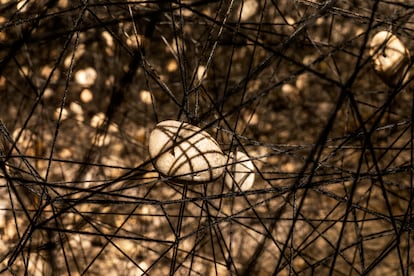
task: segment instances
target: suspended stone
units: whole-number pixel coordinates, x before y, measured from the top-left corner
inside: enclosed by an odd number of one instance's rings
[[[409,77],[408,73],[410,62],[410,52],[396,36],[387,31],[380,31],[371,39],[370,48],[370,53],[374,70],[383,81],[390,87],[395,87],[405,82]]]
[[[225,167],[226,159],[217,142],[205,131],[193,125],[183,122],[172,120],[169,120],[158,123],[152,131],[149,138],[149,152],[155,168],[164,176],[171,177],[173,181],[185,183],[202,183],[211,182],[218,178],[223,174]]]
[[[229,189],[236,191],[244,191],[248,190],[253,186],[255,179],[255,172],[254,168],[255,168],[253,163],[247,155],[242,152],[238,151],[234,154],[230,152],[227,168],[227,172],[225,175],[225,182]]]

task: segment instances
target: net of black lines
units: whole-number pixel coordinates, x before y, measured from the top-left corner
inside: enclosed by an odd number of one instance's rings
[[[0,228],[0,272],[6,275],[112,275],[371,275],[411,275],[413,271],[412,241],[413,231],[413,91],[411,54],[414,50],[414,3],[410,1],[261,0],[227,1],[69,1],[65,0],[11,1],[0,1],[0,135],[1,139]],[[199,172],[187,158],[181,164],[192,169],[182,172],[177,168],[162,172],[149,153],[150,133],[161,122],[169,120],[192,126],[194,137],[207,137],[222,162],[214,165],[202,148],[194,149],[206,165]],[[206,170],[208,178],[192,183],[195,177]],[[170,146],[177,146],[176,136],[171,132]],[[180,136],[183,146],[192,138]],[[171,158],[179,158],[175,150],[168,152]],[[182,145],[180,155],[188,157]]]

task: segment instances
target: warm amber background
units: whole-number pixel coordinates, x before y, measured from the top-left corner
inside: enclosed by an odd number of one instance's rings
[[[413,3],[409,1],[327,1],[311,0],[251,1],[161,1],[158,5],[148,1],[3,1],[0,6],[0,117],[18,146],[7,158],[0,189],[0,269],[9,273],[36,275],[140,275],[145,271],[150,275],[269,275],[273,273],[311,275],[358,275],[369,271],[375,275],[408,275],[412,270],[412,182],[413,94],[411,81],[395,89],[388,88],[373,71],[366,43],[373,34],[382,29],[393,31],[409,49],[413,49]],[[222,178],[213,183],[185,187],[159,177],[151,165],[147,149],[149,132],[156,123],[166,119],[179,119],[202,127],[215,137],[225,153],[237,149],[246,152],[256,165],[256,183],[250,191],[243,193],[227,190]],[[27,161],[40,175],[36,181],[23,160]]]

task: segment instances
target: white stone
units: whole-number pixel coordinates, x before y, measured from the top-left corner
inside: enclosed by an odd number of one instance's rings
[[[92,144],[98,147],[108,146],[111,142],[111,137],[109,134],[103,133],[104,134],[97,133],[92,136],[91,139]]]
[[[259,13],[257,12],[258,8],[258,2],[255,0],[245,0],[243,4],[243,7],[241,13],[241,21],[245,21],[249,19],[253,16]]]
[[[16,7],[19,12],[27,12],[29,8],[29,4],[28,1],[24,0],[20,0],[19,2],[18,0]]]
[[[61,0],[59,1],[58,2],[58,7],[63,8],[67,8],[69,4],[69,0]]]
[[[178,70],[178,64],[176,60],[172,59],[168,62],[167,67],[167,71],[170,72],[174,72]]]
[[[114,43],[112,35],[107,31],[103,31],[101,34],[102,37],[105,41],[107,46],[112,47],[114,46]]]
[[[204,183],[213,181],[221,176],[225,170],[226,159],[217,142],[206,132],[197,127],[187,123],[173,120],[168,120],[159,123],[152,131],[149,138],[149,152],[155,167],[162,175],[172,177],[174,181],[186,183]]]
[[[93,85],[95,82],[97,77],[97,73],[95,69],[91,67],[90,67],[83,69],[76,72],[75,75],[75,79],[77,83],[85,87],[89,87]]]
[[[371,39],[370,46],[370,55],[372,59],[373,68],[385,83],[391,87],[394,87],[401,83],[404,79],[408,79],[408,67],[410,63],[410,52],[396,36],[387,31],[380,31]]]
[[[146,103],[144,104],[151,105],[152,103],[152,96],[150,91],[145,90],[141,90],[139,93],[139,95],[141,102]]]
[[[83,108],[82,107],[79,103],[73,102],[71,102],[69,107],[70,111],[74,113],[76,121],[80,123],[84,122]]]
[[[83,110],[82,106],[78,103],[74,102],[71,102],[69,106],[69,109],[74,113],[77,115],[81,115],[83,114]]]
[[[225,175],[225,182],[229,189],[237,191],[245,191],[250,189],[254,183],[255,179],[255,168],[253,163],[247,155],[241,151],[237,151],[236,153],[230,153],[229,158],[227,165],[227,171]]]
[[[138,264],[138,266],[140,267],[136,268],[136,273],[135,275],[139,276],[143,275],[147,275],[147,273],[144,274],[145,271],[148,270],[149,266],[145,261],[143,261]]]
[[[57,83],[60,79],[60,74],[59,69],[47,65],[42,67],[40,73],[43,78],[46,79],[50,78],[51,83]]]
[[[56,108],[54,115],[54,119],[56,120],[60,119],[62,121],[67,119],[69,115],[69,113],[67,109],[66,108],[62,108],[58,107],[59,108]]]
[[[7,211],[6,211],[8,206],[7,205],[7,201],[3,199],[0,199],[0,229],[4,229],[6,226],[6,217]],[[1,234],[0,236],[1,238]]]
[[[100,113],[95,114],[91,119],[90,123],[91,127],[95,128],[99,128],[100,127],[104,124],[106,116],[105,115],[103,112],[98,112]]]
[[[282,84],[281,90],[283,94],[283,95],[288,96],[294,94],[295,94],[296,90],[296,86],[292,85],[294,84],[287,83],[283,85]]]
[[[43,94],[43,98],[45,99],[49,99],[53,96],[55,92],[54,90],[50,88],[46,88]]]
[[[64,66],[67,68],[71,67],[85,54],[86,50],[85,51],[86,47],[85,44],[81,43],[76,49],[75,52],[69,52],[64,61]]]
[[[204,66],[199,66],[197,70],[197,77],[200,82],[202,82],[207,76],[206,67]]]
[[[91,90],[87,89],[84,89],[81,91],[80,98],[83,103],[90,103],[93,99],[93,94]]]

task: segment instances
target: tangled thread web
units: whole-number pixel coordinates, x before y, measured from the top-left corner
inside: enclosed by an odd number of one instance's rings
[[[124,275],[338,275],[384,274],[410,275],[414,271],[411,252],[413,224],[413,98],[412,77],[390,88],[373,70],[369,42],[374,33],[386,30],[398,37],[408,49],[414,50],[414,3],[410,1],[261,0],[227,1],[71,1],[64,0],[16,1],[2,0],[0,6],[0,126],[1,148],[0,219],[0,271],[12,275]],[[244,152],[254,164],[255,184],[247,190],[229,189],[222,176],[209,184],[178,184],[174,177],[162,176],[154,168],[148,153],[149,134],[158,122],[171,119],[191,123],[208,132],[226,154],[236,151]]]

